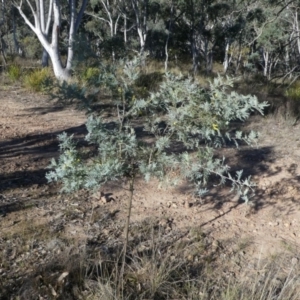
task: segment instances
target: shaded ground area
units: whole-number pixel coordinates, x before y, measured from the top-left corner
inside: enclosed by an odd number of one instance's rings
[[[26,280],[32,277],[39,268],[52,269],[46,265],[55,257],[62,255],[75,258],[81,253],[78,249],[89,249],[97,247],[101,250],[122,246],[113,243],[113,238],[122,237],[126,213],[127,185],[125,181],[108,185],[96,196],[85,191],[70,196],[58,194],[59,184],[46,184],[45,175],[50,159],[58,156],[57,135],[64,131],[75,134],[79,139],[85,132],[84,123],[86,119],[84,113],[48,102],[45,96],[28,94],[20,89],[6,91],[0,89],[0,250],[0,299],[10,299],[6,296],[21,290],[26,292]],[[210,238],[207,242],[212,248],[221,243],[225,246],[216,253],[218,257],[224,254],[229,256],[244,251],[238,263],[234,265],[232,272],[237,276],[241,274],[245,261],[244,254],[249,262],[279,252],[287,245],[293,245],[294,250],[299,247],[300,224],[300,170],[298,166],[300,155],[300,125],[291,127],[283,121],[272,117],[262,118],[254,116],[245,128],[260,130],[261,136],[259,148],[242,147],[238,150],[231,147],[225,148],[222,153],[233,167],[233,171],[244,168],[244,175],[251,175],[257,184],[256,195],[247,206],[235,196],[229,193],[229,187],[218,189],[212,186],[210,193],[201,199],[195,198],[191,187],[184,184],[176,188],[159,188],[157,181],[152,181],[147,185],[141,181],[137,183],[132,214],[132,228],[138,232],[142,223],[151,216],[158,226],[162,228],[165,235],[165,241],[174,238],[182,239],[188,237],[191,228],[196,228]],[[48,275],[58,276],[64,270],[56,267],[52,273],[48,270]]]

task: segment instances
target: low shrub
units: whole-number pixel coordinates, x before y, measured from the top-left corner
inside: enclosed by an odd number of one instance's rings
[[[46,87],[49,85],[49,81],[51,81],[52,75],[51,69],[49,68],[45,68],[41,69],[37,69],[31,72],[24,76],[23,82],[26,88],[28,88],[28,89],[36,92],[40,92],[46,89]]]
[[[285,94],[287,97],[292,99],[293,100],[300,100],[300,81],[297,81],[286,90]]]
[[[11,79],[13,81],[19,80],[22,74],[22,70],[20,65],[16,64],[13,64],[9,66],[7,70],[7,74],[10,80]]]
[[[84,83],[89,85],[98,80],[100,73],[100,69],[96,67],[87,67],[82,73],[82,75],[80,76],[83,82]]]

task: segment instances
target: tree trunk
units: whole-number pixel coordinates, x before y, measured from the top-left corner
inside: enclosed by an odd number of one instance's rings
[[[4,42],[2,36],[0,39],[0,49],[2,60],[3,66],[6,70],[7,65],[7,61],[5,55],[4,46]]]
[[[50,47],[51,51],[48,51],[48,53],[50,57],[52,63],[53,69],[55,76],[58,80],[67,81],[71,78],[71,76],[70,69],[69,69],[66,67],[64,68],[61,61],[60,55],[57,48],[51,48]]]
[[[169,55],[168,51],[168,47],[171,31],[172,33],[172,26],[174,6],[173,2],[172,0],[171,7],[170,16],[168,32],[166,41],[165,46],[165,72],[167,72],[168,66]]]
[[[236,63],[235,68],[235,75],[237,75],[238,74],[241,63],[242,57],[242,46],[240,40],[238,46],[237,58],[235,59]]]
[[[123,16],[124,20],[124,44],[128,43],[127,42],[127,16],[125,15]]]
[[[45,48],[43,48],[42,59],[42,67],[44,68],[49,66],[49,55]]]
[[[16,25],[15,13],[15,9],[13,6],[11,9],[12,19],[13,31],[13,35],[14,49],[15,53],[19,53],[17,54],[22,55],[22,51],[19,45],[19,44],[16,31],[17,30]]]
[[[63,66],[60,58],[59,41],[58,41],[60,34],[61,17],[62,13],[60,5],[60,0],[50,0],[49,2],[47,22],[45,19],[44,4],[43,0],[36,0],[36,7],[34,8],[29,0],[25,0],[33,17],[34,23],[26,16],[22,8],[23,1],[20,2],[20,6],[15,6],[26,23],[35,34],[39,40],[44,50],[43,51],[42,62],[43,66],[47,66],[47,57],[50,57],[55,75],[57,79],[66,81],[70,79],[71,75],[71,71],[74,55],[74,37],[77,31],[85,9],[87,4],[88,0],[83,0],[78,15],[76,9],[76,0],[69,0],[70,27],[68,35],[68,54],[66,67]],[[51,21],[52,23],[52,29],[51,44],[48,39],[48,35]]]
[[[206,60],[206,73],[208,74],[212,73],[213,67],[213,51],[211,48],[208,52],[208,54]]]
[[[199,54],[197,49],[195,45],[195,42],[193,42],[192,48],[192,52],[193,68],[193,75],[196,76],[198,71],[199,63]]]
[[[269,52],[264,50],[263,52],[264,62],[264,69],[263,73],[266,78],[268,76],[268,72],[269,56]]]
[[[229,43],[228,41],[226,42],[225,51],[223,66],[224,68],[224,73],[226,73],[228,69],[229,65]]]
[[[138,33],[140,41],[140,53],[143,54],[144,52],[145,46],[146,34],[143,33],[143,29],[142,28],[138,28]]]
[[[147,8],[148,4],[148,0],[143,0],[144,2],[144,7],[141,11],[138,5],[138,1],[136,0],[132,0],[131,3],[132,3],[132,7],[134,11],[136,20],[136,26],[140,42],[140,53],[143,54],[144,52],[147,35],[147,31],[148,13]]]

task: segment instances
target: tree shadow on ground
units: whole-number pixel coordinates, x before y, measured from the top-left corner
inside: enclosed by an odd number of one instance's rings
[[[41,202],[41,199],[38,200],[34,199],[24,199],[20,200],[14,197],[9,199],[1,195],[0,198],[0,217],[6,217],[7,214],[17,211],[22,210],[30,209],[36,206],[39,206]],[[9,203],[4,203],[7,202]]]
[[[277,209],[283,214],[288,215],[295,211],[295,206],[300,206],[300,199],[297,200],[296,194],[300,189],[300,176],[296,175],[297,164],[292,164],[289,166],[276,166],[276,158],[272,147],[264,147],[256,149],[247,147],[246,149],[228,149],[229,153],[225,152],[226,160],[230,166],[234,166],[230,169],[230,173],[234,178],[236,171],[243,170],[242,178],[246,178],[250,176],[257,185],[254,189],[255,194],[249,200],[249,213],[254,214],[265,207],[277,204]],[[228,210],[215,218],[220,218],[225,214],[229,213],[240,205],[245,205],[245,201],[238,196],[234,192],[230,192],[231,184],[228,180],[224,185],[218,186],[219,182],[217,177],[212,176],[208,186],[209,192],[200,199],[196,205],[203,205],[208,204],[210,210],[221,210],[226,203],[232,204]],[[189,194],[193,194],[193,188],[190,184],[179,187],[179,192]],[[270,180],[270,178],[278,178],[279,179],[266,188],[261,182]],[[283,168],[291,174],[291,178],[280,178],[282,172],[284,171]],[[280,200],[284,203],[280,206],[278,203]],[[214,219],[208,222],[216,221]],[[222,154],[221,150],[218,155]]]
[[[29,112],[19,115],[20,116],[31,116],[34,114],[43,115],[51,113],[55,113],[63,111],[67,109],[76,110],[83,110],[81,109],[83,108],[79,107],[80,101],[77,105],[73,103],[72,104],[68,104],[62,105],[62,104],[58,102],[55,106],[45,106],[33,107],[28,109],[24,109],[25,112]],[[115,108],[116,106],[114,103],[110,102],[105,103],[101,102],[100,104],[97,100],[97,102],[90,103],[90,108],[94,113],[106,111],[108,115],[112,116]],[[87,109],[88,107],[84,108]]]
[[[59,153],[57,136],[63,132],[67,132],[69,134],[74,134],[75,139],[79,140],[81,145],[84,143],[82,138],[86,133],[86,127],[82,125],[80,126],[74,127],[59,131],[37,134],[29,134],[24,137],[12,139],[0,142],[0,161],[1,165],[0,182],[0,192],[19,187],[25,188],[36,184],[41,185],[46,184],[45,174],[51,158],[56,158]]]
[[[12,157],[16,157],[20,155],[26,155],[39,154],[43,156],[44,154],[51,153],[57,151],[57,144],[58,146],[57,136],[63,132],[70,134],[74,134],[76,138],[80,138],[87,133],[85,125],[80,125],[80,126],[69,128],[64,130],[46,133],[36,134],[33,135],[29,134],[24,137],[7,140],[0,143],[0,160]]]
[[[59,105],[61,106],[57,106],[58,105],[54,106],[45,106],[33,107],[28,109],[24,109],[24,111],[28,112],[28,114],[22,114],[22,116],[32,116],[32,114],[36,114],[43,115],[50,113],[56,113],[62,111],[66,109],[65,106]]]
[[[83,139],[87,132],[85,125],[69,128],[64,130],[39,134],[30,134],[25,137],[12,139],[0,142],[0,163],[2,164],[0,175],[0,216],[5,216],[10,213],[26,209],[39,204],[38,199],[48,198],[54,194],[58,194],[61,187],[60,183],[48,183],[45,176],[49,171],[48,167],[52,158],[58,159],[59,153],[59,145],[57,136],[63,132],[74,135],[74,138],[79,147],[89,147],[89,144]],[[107,189],[115,191],[122,188],[122,183],[118,181],[107,184]],[[111,122],[107,124],[108,128],[114,128],[115,123]]]

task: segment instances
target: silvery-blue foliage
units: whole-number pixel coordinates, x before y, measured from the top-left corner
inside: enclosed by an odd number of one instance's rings
[[[262,114],[267,102],[259,103],[256,97],[250,95],[244,96],[228,89],[233,87],[233,80],[229,78],[217,77],[211,82],[208,89],[203,88],[194,80],[171,74],[166,74],[165,79],[157,92],[153,93],[146,99],[129,99],[123,98],[118,105],[117,116],[114,121],[109,123],[104,118],[89,116],[86,125],[88,133],[85,139],[91,144],[96,146],[97,150],[92,156],[86,156],[78,150],[72,138],[65,134],[59,135],[61,155],[58,161],[52,160],[51,166],[52,170],[47,175],[48,181],[61,181],[63,185],[63,190],[69,192],[81,188],[91,189],[100,186],[108,181],[115,180],[125,177],[130,178],[142,175],[147,182],[153,176],[161,180],[169,179],[173,182],[183,179],[194,183],[196,187],[198,196],[207,192],[206,188],[212,174],[219,179],[219,184],[231,181],[233,190],[237,191],[244,200],[248,201],[249,193],[253,191],[253,184],[250,178],[242,179],[242,172],[238,172],[233,176],[229,171],[229,166],[225,163],[225,159],[215,159],[214,154],[214,148],[223,146],[227,140],[233,140],[238,147],[239,141],[243,141],[251,145],[255,144],[257,137],[256,132],[251,132],[247,135],[239,131],[234,133],[229,130],[230,123],[236,120],[245,121],[253,110]],[[136,80],[137,61],[125,64],[124,73],[120,80],[121,89],[131,92],[131,88]],[[144,133],[137,137],[137,129],[135,124],[143,124]]]

